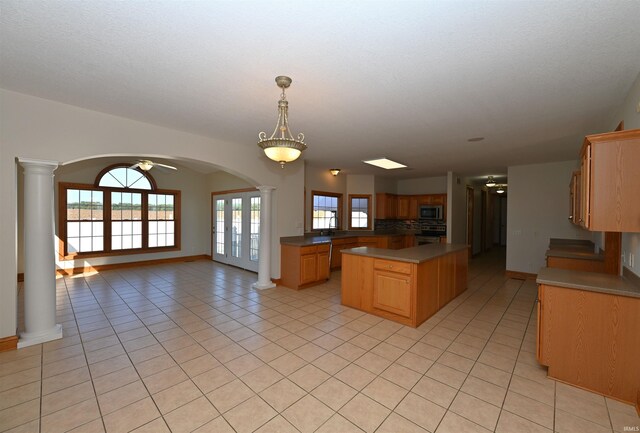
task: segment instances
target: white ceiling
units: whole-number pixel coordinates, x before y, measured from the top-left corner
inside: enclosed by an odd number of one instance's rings
[[[304,132],[309,148],[303,156],[312,166],[341,168],[347,173],[408,177],[444,175],[448,170],[475,175],[504,173],[509,165],[576,158],[583,135],[610,127],[612,116],[640,71],[640,1],[384,1],[256,1],[145,2],[127,1],[0,1],[0,87],[87,108],[217,138],[254,148],[258,158],[257,133],[274,129],[279,92],[273,77],[287,74],[294,79],[288,94],[292,132]],[[363,164],[360,160],[385,156],[409,165],[411,169],[388,172]],[[483,136],[485,141],[470,143],[467,138]]]

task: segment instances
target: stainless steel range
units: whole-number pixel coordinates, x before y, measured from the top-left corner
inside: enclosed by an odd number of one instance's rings
[[[431,225],[425,227],[420,234],[416,234],[416,241],[417,245],[422,245],[432,243],[440,243],[440,239],[442,236],[446,236],[446,225]]]

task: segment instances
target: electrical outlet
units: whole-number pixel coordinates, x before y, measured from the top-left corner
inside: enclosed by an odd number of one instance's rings
[[[626,259],[626,255],[624,251],[622,251],[621,257],[622,263],[623,265],[627,265]]]

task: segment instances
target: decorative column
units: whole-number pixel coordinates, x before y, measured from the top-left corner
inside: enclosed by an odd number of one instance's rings
[[[53,172],[58,166],[57,162],[19,158],[19,162],[24,168],[24,219],[23,223],[24,237],[24,304],[25,332],[20,334],[18,348],[25,347],[57,339],[62,338],[62,326],[56,323],[56,284],[55,280],[54,207],[53,199],[54,195]]]
[[[269,186],[260,186],[256,188],[260,191],[260,233],[258,273],[258,281],[251,286],[253,288],[262,290],[272,288],[276,286],[271,280],[270,274],[271,258],[271,205],[272,191],[276,188]]]

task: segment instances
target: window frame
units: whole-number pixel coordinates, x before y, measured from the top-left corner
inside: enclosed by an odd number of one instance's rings
[[[372,230],[372,195],[368,194],[348,194],[348,222],[349,230]],[[354,227],[352,223],[352,199],[367,199],[367,223],[366,227]]]
[[[126,167],[130,168],[130,164],[114,164],[100,171],[93,184],[86,184],[67,182],[58,182],[58,236],[59,246],[58,255],[61,260],[70,260],[84,258],[140,254],[181,250],[181,190],[158,189],[155,181],[151,175],[138,169],[151,183],[152,189],[121,188],[103,187],[98,186],[101,177],[114,168]],[[103,195],[103,250],[88,252],[69,252],[67,237],[67,191],[71,189],[101,191]],[[142,229],[142,248],[112,250],[112,231],[111,192],[141,193],[142,197],[141,217]],[[148,194],[157,194],[174,195],[174,246],[148,247],[149,239]]]
[[[339,193],[322,191],[317,191],[313,190],[315,191],[311,191],[311,206],[310,211],[311,227],[311,231],[316,232],[327,230],[329,229],[324,228],[314,228],[314,217],[313,217],[315,197],[318,196],[322,196],[333,197],[337,198],[337,206],[336,223],[336,227],[329,230],[341,230],[342,225],[343,203],[343,194]]]

